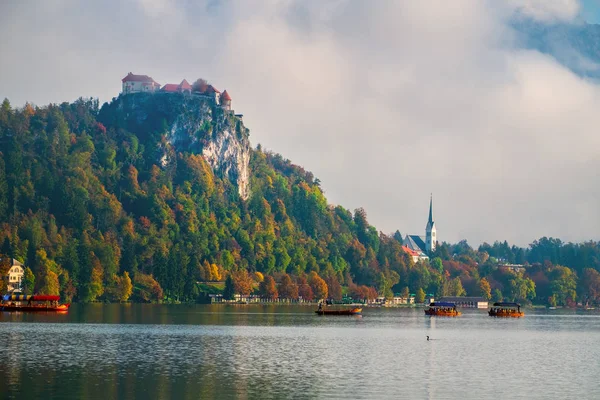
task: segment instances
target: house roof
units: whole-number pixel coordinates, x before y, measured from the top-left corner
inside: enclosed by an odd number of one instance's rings
[[[424,253],[426,253],[426,247],[424,239],[422,236],[414,235],[407,235],[404,241],[404,245],[416,251],[420,251]]]
[[[402,246],[403,250],[411,256],[415,257],[416,255],[418,258],[419,254],[417,251],[416,251],[407,246]]]
[[[183,79],[181,83],[179,85],[180,88],[184,90],[191,90],[192,86],[190,85],[186,79]]]
[[[130,72],[129,72],[127,76],[122,79],[122,82],[130,82],[128,81],[135,82],[141,82],[156,83],[152,78],[146,75],[136,75]]]
[[[213,86],[212,85],[208,85],[205,91],[206,92],[213,93],[211,92],[218,93],[222,93]]]
[[[161,90],[167,92],[177,92],[179,89],[179,85],[175,84],[165,84],[162,88]]]
[[[226,91],[228,90],[224,90],[224,91],[221,96],[221,99],[227,100],[231,101],[232,99],[228,92]]]

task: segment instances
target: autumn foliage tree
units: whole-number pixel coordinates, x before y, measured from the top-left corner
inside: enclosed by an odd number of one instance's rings
[[[280,281],[277,287],[278,293],[280,298],[289,299],[293,300],[297,299],[299,295],[298,290],[298,286],[296,285],[288,274],[285,273],[281,275]]]
[[[314,271],[309,274],[308,281],[311,288],[316,299],[326,299],[328,296],[328,287],[326,282]]]
[[[259,293],[261,297],[268,299],[277,299],[278,293],[276,283],[273,277],[268,275],[260,282],[259,287]]]

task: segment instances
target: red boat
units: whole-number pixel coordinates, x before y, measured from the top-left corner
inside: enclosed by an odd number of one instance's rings
[[[0,311],[6,311],[13,312],[11,311],[30,312],[67,312],[71,304],[59,304],[60,296],[54,295],[33,295],[11,294],[2,297],[2,301],[0,304]]]

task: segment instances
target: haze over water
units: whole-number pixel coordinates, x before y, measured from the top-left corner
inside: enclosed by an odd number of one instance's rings
[[[310,307],[252,306],[76,305],[65,315],[0,314],[0,333],[5,343],[1,351],[0,380],[3,398],[191,398],[458,398],[468,399],[492,398],[600,398],[600,344],[600,316],[596,313],[528,311],[524,319],[516,320],[489,318],[484,310],[467,310],[460,318],[433,318],[424,316],[422,309],[365,309],[363,317],[321,317],[314,315]],[[435,340],[426,342],[426,334]]]

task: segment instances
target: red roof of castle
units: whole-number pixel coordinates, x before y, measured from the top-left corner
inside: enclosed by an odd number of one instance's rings
[[[208,85],[205,91],[206,92],[211,93],[213,92],[218,93],[222,93],[213,86],[212,85]]]
[[[179,85],[175,84],[165,84],[161,90],[167,92],[177,92],[179,89]]]
[[[221,99],[227,100],[231,101],[232,99],[228,92],[226,91],[228,90],[224,90],[224,91],[221,96]]]
[[[146,75],[136,75],[130,72],[129,72],[127,76],[122,79],[122,82],[130,82],[128,81],[137,82],[147,82],[152,83],[152,82],[156,83],[152,78]]]
[[[184,79],[179,85],[180,88],[184,90],[191,90],[192,86],[188,83],[186,79]]]

